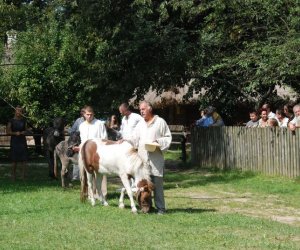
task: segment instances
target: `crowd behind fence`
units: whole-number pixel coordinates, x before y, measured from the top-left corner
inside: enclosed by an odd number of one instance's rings
[[[293,178],[300,175],[300,129],[293,132],[287,129],[275,127],[276,128],[251,128],[232,126],[222,127],[193,127],[189,136],[190,143],[191,147],[191,160],[193,165],[209,168],[210,167],[224,169],[240,169],[244,171],[250,170],[251,171],[260,172],[272,175],[280,175]],[[0,131],[0,147],[10,147],[10,138],[5,131]],[[174,127],[170,126],[174,138],[173,143],[175,145],[179,144],[179,138],[176,139],[176,135],[185,135],[181,127]],[[28,145],[34,147],[33,135],[26,136]]]
[[[276,128],[259,128],[231,127],[223,127],[193,128],[191,132],[191,158],[192,164],[204,167],[216,167],[222,169],[237,169],[253,171],[273,175],[280,175],[293,178],[300,175],[300,129],[293,132],[287,129],[275,127]]]

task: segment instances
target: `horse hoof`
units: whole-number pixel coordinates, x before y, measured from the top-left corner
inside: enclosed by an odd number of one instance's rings
[[[104,207],[105,206],[109,206],[110,205],[106,202],[103,202]]]
[[[132,212],[133,214],[137,214],[137,209],[136,208],[132,208]]]
[[[91,205],[93,206],[97,205],[96,204],[95,200],[91,200]]]
[[[119,208],[122,209],[124,209],[125,208],[124,204],[119,204]]]

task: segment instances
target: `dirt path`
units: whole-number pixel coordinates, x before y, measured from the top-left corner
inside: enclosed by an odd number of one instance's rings
[[[174,191],[167,192],[166,197],[169,198],[173,197],[174,198],[186,199],[190,205],[197,207],[200,205],[206,209],[213,209],[222,213],[239,213],[248,216],[273,220],[278,222],[296,226],[300,226],[300,209],[295,209],[297,208],[287,206],[285,201],[280,199],[276,196],[272,195],[264,196],[260,196],[256,194],[249,193],[227,192],[212,190],[214,191],[207,190],[200,192],[196,191],[192,192],[186,192],[183,190],[174,195]]]

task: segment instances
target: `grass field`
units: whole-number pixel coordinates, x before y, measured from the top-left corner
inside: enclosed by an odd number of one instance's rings
[[[177,153],[166,155],[169,167],[166,173],[165,180],[165,193],[168,212],[163,217],[155,214],[141,214],[135,215],[131,213],[128,198],[124,210],[118,209],[118,200],[119,194],[116,190],[120,187],[117,177],[109,177],[109,207],[104,207],[100,205],[93,207],[88,203],[79,203],[79,182],[75,183],[73,187],[65,190],[61,189],[59,181],[52,181],[47,178],[47,166],[38,160],[29,164],[28,175],[26,181],[19,180],[12,182],[9,177],[10,167],[8,163],[2,162],[0,166],[0,249],[168,249],[300,249],[300,179],[291,180],[279,177],[268,177],[247,172],[224,172],[191,168],[183,170],[179,168],[185,166],[170,160],[178,157]]]

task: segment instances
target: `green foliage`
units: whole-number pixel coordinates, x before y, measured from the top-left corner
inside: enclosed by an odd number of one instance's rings
[[[198,14],[204,17],[201,27],[200,42],[203,57],[199,58],[202,62],[197,73],[197,78],[194,82],[194,90],[204,88],[206,92],[203,97],[203,101],[207,103],[214,103],[232,109],[237,103],[247,101],[258,106],[270,97],[276,85],[298,86],[299,66],[299,50],[300,46],[299,33],[299,14],[299,1],[293,1],[259,1],[202,1]]]
[[[13,29],[18,31],[17,44],[14,49],[14,66],[2,69],[0,84],[2,92],[12,102],[25,106],[31,119],[38,125],[46,124],[53,116],[66,115],[69,121],[73,120],[82,105],[91,103],[101,114],[136,96],[138,101],[151,88],[161,92],[179,86],[183,86],[192,80],[190,91],[185,98],[191,97],[194,92],[202,94],[198,101],[203,105],[212,104],[221,109],[228,118],[232,117],[238,104],[242,103],[246,106],[258,106],[267,99],[276,97],[275,85],[290,86],[299,94],[299,50],[300,46],[299,29],[299,1],[279,0],[275,2],[270,0],[261,1],[257,0],[238,1],[210,0],[199,1],[185,0],[156,1],[150,0],[71,0],[54,0],[50,1],[34,1],[30,4],[25,1],[0,1],[1,20],[0,33]]]

